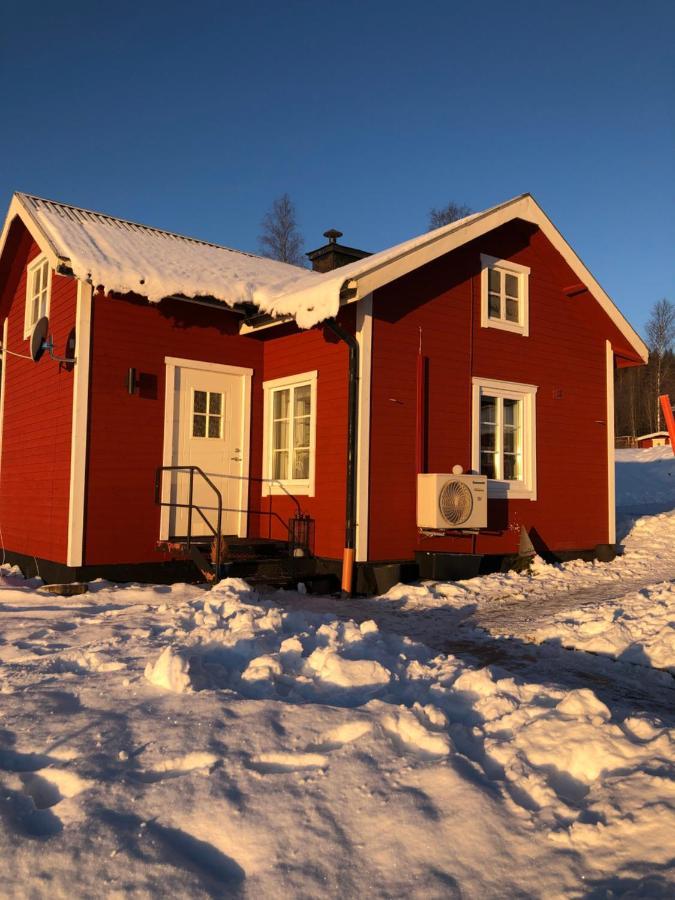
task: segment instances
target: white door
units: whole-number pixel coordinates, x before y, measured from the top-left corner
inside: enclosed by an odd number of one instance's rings
[[[246,531],[246,500],[248,495],[247,474],[247,434],[249,415],[248,404],[250,375],[219,370],[216,366],[205,369],[176,365],[174,371],[172,461],[173,466],[197,466],[206,474],[222,495],[221,533],[227,535],[244,535]],[[217,498],[213,490],[198,473],[194,473],[192,501],[216,529],[217,525]],[[171,501],[188,504],[190,476],[188,472],[174,472],[169,476]],[[169,536],[184,537],[188,532],[188,509],[170,507]],[[193,509],[191,530],[192,536],[212,536],[210,529],[198,511]]]

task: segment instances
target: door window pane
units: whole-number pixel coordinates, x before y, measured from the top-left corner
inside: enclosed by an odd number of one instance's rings
[[[195,390],[193,394],[193,419],[192,436],[200,438],[205,437],[219,439],[223,436],[224,402],[224,397],[222,393],[199,390]]]
[[[207,417],[205,415],[195,414],[193,416],[193,422],[192,437],[206,437],[206,421]]]
[[[196,413],[206,413],[207,409],[207,392],[198,390],[195,390],[194,394],[194,398],[193,411]]]

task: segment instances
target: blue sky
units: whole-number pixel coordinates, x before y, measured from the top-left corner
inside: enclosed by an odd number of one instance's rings
[[[245,249],[256,250],[260,221],[273,198],[287,191],[296,203],[307,250],[319,245],[326,227],[340,227],[348,244],[375,251],[426,230],[429,207],[454,199],[478,210],[525,191],[532,193],[636,327],[642,328],[650,305],[664,295],[673,299],[673,226],[675,73],[672,48],[675,5],[661,0],[563,2],[292,2],[117,2],[105,4],[68,0],[63,4],[4,0],[0,46],[3,138],[0,142],[0,203],[5,208],[15,188]]]

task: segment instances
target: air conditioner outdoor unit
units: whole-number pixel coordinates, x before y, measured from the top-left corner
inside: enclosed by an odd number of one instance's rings
[[[417,497],[417,524],[419,528],[439,530],[460,529],[464,530],[486,528],[487,524],[487,476],[474,475],[436,474],[418,474]]]

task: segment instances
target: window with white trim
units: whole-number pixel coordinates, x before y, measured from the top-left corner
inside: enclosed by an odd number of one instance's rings
[[[501,260],[481,254],[481,327],[493,327],[527,336],[529,332],[529,268],[509,261]]]
[[[224,397],[222,393],[194,389],[193,394],[192,437],[201,438],[220,439],[223,435],[224,401]]]
[[[49,315],[49,307],[51,283],[49,262],[45,256],[40,256],[30,264],[27,270],[24,337],[29,337],[34,325],[42,318]]]
[[[311,372],[287,378],[278,379],[263,383],[265,428],[264,443],[264,493],[290,493],[314,495],[314,483],[316,420],[316,390],[317,372]]]
[[[488,477],[488,496],[536,499],[536,415],[535,402],[537,390],[535,386],[492,380],[473,378],[473,410],[472,469]]]

